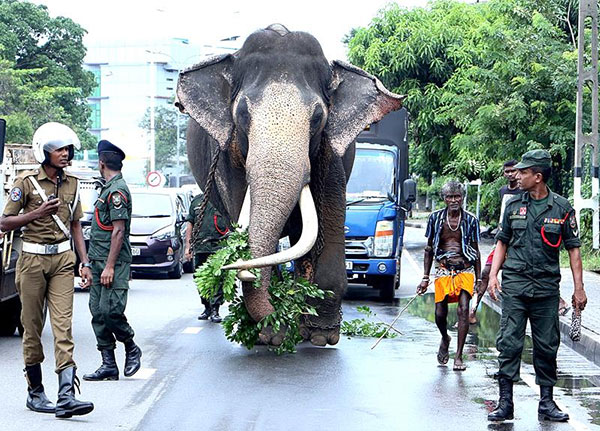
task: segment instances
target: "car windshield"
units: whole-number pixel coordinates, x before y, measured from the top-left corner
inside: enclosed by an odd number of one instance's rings
[[[347,187],[346,198],[348,202],[359,200],[377,200],[386,199],[389,193],[393,193],[394,175],[394,157],[392,152],[383,150],[357,149],[353,169]]]
[[[162,194],[140,193],[133,193],[132,198],[132,217],[170,217],[173,213],[173,208],[170,196]]]

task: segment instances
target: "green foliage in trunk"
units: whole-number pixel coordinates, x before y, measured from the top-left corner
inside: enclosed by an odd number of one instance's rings
[[[270,285],[268,289],[274,311],[258,323],[253,320],[248,313],[243,298],[236,285],[236,271],[223,271],[221,267],[241,259],[246,260],[250,259],[251,255],[248,243],[248,235],[246,231],[238,232],[235,228],[221,244],[222,248],[208,258],[206,262],[196,271],[194,278],[196,285],[201,296],[207,299],[211,298],[217,293],[219,285],[223,286],[224,299],[229,302],[229,313],[223,321],[223,325],[227,339],[233,342],[237,342],[249,349],[253,348],[258,341],[260,331],[270,326],[274,332],[285,331],[285,335],[281,346],[271,348],[277,354],[292,353],[296,351],[296,345],[303,340],[299,330],[300,320],[303,315],[317,315],[316,310],[306,302],[308,298],[318,298],[323,299],[330,291],[324,292],[315,285],[301,278],[294,277],[285,270],[272,276]],[[260,287],[260,278],[254,282],[254,287]],[[257,274],[256,270],[251,270]]]

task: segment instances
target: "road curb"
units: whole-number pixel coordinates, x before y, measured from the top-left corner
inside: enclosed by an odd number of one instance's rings
[[[570,316],[562,316],[559,320],[560,331],[561,335],[561,342],[596,365],[600,366],[600,336],[589,330],[583,327],[580,341],[574,342],[569,338],[570,324]],[[487,294],[483,299],[484,303],[497,313],[501,315],[501,307],[499,303],[492,300]]]

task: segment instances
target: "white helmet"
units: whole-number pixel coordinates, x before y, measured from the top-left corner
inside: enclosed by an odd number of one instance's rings
[[[48,122],[39,127],[34,134],[32,145],[35,158],[40,163],[47,162],[47,154],[66,146],[71,146],[69,153],[69,160],[72,160],[74,156],[74,150],[81,147],[79,139],[74,131],[69,127],[63,124],[55,122]]]

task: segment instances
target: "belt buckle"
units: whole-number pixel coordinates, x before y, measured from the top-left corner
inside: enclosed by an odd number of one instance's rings
[[[58,252],[58,244],[53,244],[49,245],[45,245],[45,254],[57,254]]]

